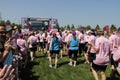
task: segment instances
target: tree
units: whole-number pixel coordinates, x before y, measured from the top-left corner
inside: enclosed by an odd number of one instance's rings
[[[116,30],[116,27],[113,23],[110,28],[112,30]]]
[[[86,30],[90,30],[91,28],[90,24],[89,26],[88,24],[85,28]]]
[[[17,25],[14,23],[12,23],[13,28],[15,26]]]
[[[67,26],[62,27],[65,29],[67,29]]]
[[[118,31],[120,31],[120,27],[119,26]]]
[[[11,23],[10,20],[7,20],[6,23],[8,25],[12,24]]]
[[[60,27],[60,30],[63,31],[64,31],[64,27]]]
[[[74,25],[72,23],[71,29],[75,29]]]
[[[105,27],[104,25],[103,30],[106,31],[106,26]]]
[[[67,30],[70,30],[70,25],[67,25]]]
[[[97,23],[95,30],[96,30],[100,29],[99,25]]]
[[[21,24],[17,24],[18,29],[21,29],[22,25]]]
[[[0,23],[0,25],[5,25],[5,21],[3,20],[1,20]]]

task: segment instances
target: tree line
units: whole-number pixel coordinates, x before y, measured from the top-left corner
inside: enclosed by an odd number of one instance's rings
[[[94,28],[89,25],[85,26],[80,25],[76,26],[73,25],[75,24],[69,25],[70,24],[63,26],[59,26],[60,30],[63,30],[61,31],[65,30],[78,29],[78,30],[82,28],[82,29],[86,30],[90,30],[91,29],[95,30],[103,28],[105,30],[106,30],[106,26],[101,27],[97,24],[95,28],[94,26]],[[0,20],[0,25],[11,25],[12,27],[17,26],[18,30],[19,29],[21,28],[21,24],[19,24],[13,23],[9,20],[4,21],[6,20]],[[117,30],[120,31],[120,26],[118,27],[113,24],[109,26],[109,29],[113,30]]]
[[[4,26],[8,25],[13,26],[11,27],[17,26],[18,30],[19,29],[21,28],[21,24],[19,24],[13,23],[9,20],[4,21],[6,20],[0,20],[0,25],[6,25]]]
[[[97,24],[95,28],[94,26],[94,28],[89,25],[85,26],[80,25],[76,26],[75,27],[72,23],[72,25],[68,25],[62,26],[61,25],[60,30],[66,30],[64,29],[69,30],[74,29],[78,29],[78,30],[82,28],[82,29],[86,30],[90,30],[91,29],[96,30],[101,29],[106,30],[106,25],[102,27],[101,27]],[[116,30],[120,31],[120,27],[118,27],[113,24],[109,26],[109,29],[112,30]]]

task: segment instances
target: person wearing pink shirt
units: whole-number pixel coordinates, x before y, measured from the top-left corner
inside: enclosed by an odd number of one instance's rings
[[[87,51],[88,55],[88,59],[90,64],[90,66],[93,61],[94,60],[95,60],[96,55],[96,51],[90,46],[92,45],[88,45],[88,50]],[[89,32],[90,37],[89,35],[89,40],[88,44],[93,44],[94,47],[95,45],[96,37],[94,35],[93,31]]]
[[[43,40],[44,44],[44,53],[46,56],[47,52],[47,41],[48,33],[46,32],[45,31],[43,35],[42,35],[44,39],[43,38],[44,42]]]
[[[106,68],[110,61],[109,59],[110,49],[110,44],[108,39],[104,37],[104,31],[103,30],[99,30],[97,31],[100,37],[96,39],[95,46],[92,44],[91,43],[92,48],[96,51],[96,57],[94,61],[93,59],[92,68],[93,75],[95,79],[95,80],[99,80],[99,78],[97,72],[98,71],[100,71],[101,75],[101,80],[106,80],[106,76],[105,72]]]
[[[110,76],[112,78],[113,76],[113,79],[115,75],[117,72],[119,76],[120,74],[120,47],[118,47],[114,52],[113,50],[113,55],[114,65],[113,63],[114,67],[114,70],[110,73],[114,74]]]
[[[39,34],[39,51],[42,52],[43,52],[44,48],[44,38],[42,30]]]
[[[70,36],[70,32],[68,30],[67,33],[65,37],[65,42],[64,42],[66,49],[65,47],[66,55],[68,55],[69,51],[69,46],[67,44],[68,40],[69,42]]]
[[[88,30],[86,33],[86,35],[84,35],[84,43],[85,41],[84,46],[84,54],[86,61],[87,62],[84,62],[89,64],[88,55],[88,51],[87,53],[88,48],[88,44],[91,31],[92,30]]]
[[[119,44],[118,45],[119,38],[118,37],[113,30],[109,30],[109,34],[108,32],[109,36],[109,40],[111,49],[111,58],[110,56],[111,64],[111,72],[110,76],[112,76],[114,73],[114,69],[115,69],[114,65],[113,54],[115,53],[112,53],[116,51]]]
[[[22,63],[23,61],[24,65],[23,67],[25,68],[27,64],[28,59],[27,48],[27,42],[24,38],[23,40],[23,35],[22,34],[18,36],[20,37],[17,39],[17,44],[20,48],[20,51],[19,49],[21,57],[23,58]]]
[[[84,35],[83,31],[80,31],[79,35],[78,33],[78,38],[80,43],[79,44],[79,54],[81,55],[84,50],[85,43],[84,40]]]
[[[39,51],[39,32],[37,32],[39,31],[35,32],[35,36],[37,39],[37,45],[38,43],[37,47],[37,51]]]
[[[27,42],[29,46],[30,50],[30,53],[31,61],[33,61],[35,53],[37,49],[37,36],[36,38],[34,32],[32,32],[30,37],[29,37]]]
[[[49,57],[50,53],[50,50],[49,49],[52,36],[52,32],[49,32],[47,38],[46,37],[47,42],[46,47],[48,59],[49,59],[50,55]]]

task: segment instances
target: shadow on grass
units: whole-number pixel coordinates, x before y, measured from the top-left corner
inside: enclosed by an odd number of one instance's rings
[[[116,77],[111,78],[109,77],[108,76],[106,80],[120,80],[120,78]]]
[[[80,60],[77,61],[77,65],[82,64],[86,63],[85,62],[85,60],[78,59]]]
[[[63,57],[68,57],[68,55],[64,54],[63,53]]]
[[[46,55],[43,55],[39,56],[35,56],[35,58],[43,58],[48,57]]]
[[[39,76],[35,76],[34,74],[36,73],[32,71],[33,66],[35,65],[39,65],[39,63],[35,62],[28,62],[28,66],[24,69],[20,69],[19,72],[19,74],[20,80],[38,80]]]
[[[116,71],[112,77],[107,77],[107,79],[105,80],[120,80],[120,74]]]
[[[58,64],[58,68],[69,63],[69,61],[65,61],[67,62],[63,62]]]

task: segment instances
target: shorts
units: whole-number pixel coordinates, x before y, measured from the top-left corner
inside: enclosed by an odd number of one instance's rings
[[[96,57],[96,53],[93,53],[89,52],[88,54],[88,58],[89,62],[93,62],[93,59],[94,61]]]
[[[111,54],[110,57],[111,66],[112,64],[115,68],[118,67],[118,62],[115,62],[113,58],[113,54]]]
[[[43,48],[43,42],[39,42],[40,47]]]
[[[88,47],[88,42],[85,42],[84,47],[84,51],[86,54]]]
[[[92,63],[92,68],[96,71],[104,71],[104,73],[107,67],[107,65],[99,65]]]
[[[29,49],[31,50],[29,51],[37,51],[37,47],[33,47]]]
[[[43,42],[43,48],[46,48],[47,42]]]
[[[84,50],[85,43],[80,43],[79,46],[79,54],[83,54],[82,53]]]
[[[77,61],[77,56],[78,50],[69,50],[69,58],[72,58],[72,55],[74,55],[73,60]]]

